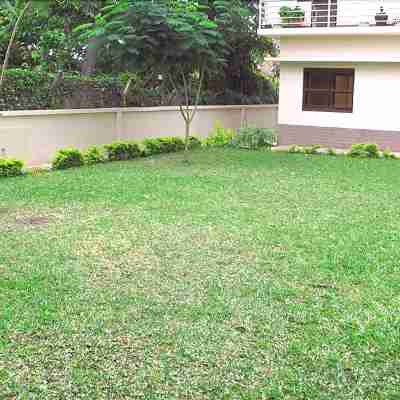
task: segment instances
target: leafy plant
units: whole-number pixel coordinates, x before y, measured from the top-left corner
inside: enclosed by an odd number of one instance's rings
[[[205,138],[204,144],[207,146],[225,146],[231,143],[235,135],[235,133],[233,129],[225,129],[219,121],[217,121],[214,125],[214,129],[206,139]]]
[[[279,15],[284,25],[289,26],[294,25],[300,22],[303,22],[304,20],[305,13],[303,9],[299,6],[292,8],[288,6],[282,6],[279,11]]]
[[[337,154],[336,150],[333,148],[328,148],[327,150],[327,154],[331,156],[336,156]]]
[[[201,140],[194,136],[190,136],[189,139],[189,149],[194,149],[199,148],[203,145],[202,144]]]
[[[161,137],[159,138],[152,138],[146,139],[142,142],[144,147],[143,154],[146,156],[154,155],[164,153],[176,152],[184,150],[185,146],[184,142],[181,138],[177,137]]]
[[[292,154],[301,153],[303,152],[303,150],[301,146],[295,145],[291,145],[293,146],[289,147],[288,152]]]
[[[239,129],[235,135],[232,140],[232,145],[237,147],[250,149],[269,148],[276,144],[277,140],[276,134],[274,129],[260,128],[249,126]]]
[[[398,159],[398,156],[397,158],[396,154],[392,153],[390,149],[386,148],[382,153],[383,158],[388,159]]]
[[[83,155],[85,164],[91,165],[106,162],[107,160],[104,150],[96,146],[91,146],[85,151]]]
[[[141,153],[140,147],[137,143],[129,141],[126,142],[122,141],[118,141],[104,146],[107,153],[108,161],[120,161],[132,159],[140,157]]]
[[[0,177],[9,177],[22,175],[24,163],[22,161],[15,159],[1,159],[0,157]]]
[[[318,150],[322,147],[319,145],[313,145],[309,147],[304,147],[303,152],[308,155],[313,155],[318,154]]]
[[[197,1],[159,1],[137,0],[131,1],[115,2],[109,6],[103,15],[96,18],[96,23],[92,25],[87,25],[80,28],[86,38],[98,37],[104,45],[108,45],[108,49],[115,61],[123,65],[125,69],[131,72],[142,73],[149,70],[154,70],[170,83],[179,100],[179,108],[185,123],[185,151],[188,148],[191,124],[196,114],[206,73],[216,73],[221,72],[226,62],[224,56],[228,54],[228,47],[216,22],[209,14],[210,8],[205,4],[201,4]]]
[[[81,167],[84,163],[84,159],[82,154],[80,150],[75,148],[65,148],[67,149],[62,149],[57,152],[55,157],[52,163],[52,168],[55,170],[60,170],[75,167]]]
[[[379,158],[379,149],[377,145],[375,144],[366,144],[360,143],[362,144],[353,144],[351,147],[350,151],[348,152],[348,156],[352,157],[367,158]]]

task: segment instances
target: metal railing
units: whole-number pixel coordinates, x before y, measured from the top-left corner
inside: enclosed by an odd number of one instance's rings
[[[327,27],[337,27],[341,26],[345,27],[364,26],[400,26],[400,0],[260,0],[260,29],[277,28]]]

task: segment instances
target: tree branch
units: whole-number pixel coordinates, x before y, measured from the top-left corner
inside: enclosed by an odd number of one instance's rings
[[[14,42],[18,27],[24,15],[27,10],[31,5],[32,1],[28,1],[25,6],[22,10],[16,21],[10,38],[5,56],[3,63],[2,68],[0,79],[0,87],[1,87],[5,78],[5,73],[7,68],[11,50],[11,48]]]

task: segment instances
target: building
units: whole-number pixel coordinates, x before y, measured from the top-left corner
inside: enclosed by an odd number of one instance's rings
[[[279,109],[280,145],[294,144],[305,145],[318,144],[328,147],[347,148],[354,143],[374,143],[394,151],[400,151],[400,0],[265,0],[260,0],[260,34],[275,38],[280,41],[280,102]]]

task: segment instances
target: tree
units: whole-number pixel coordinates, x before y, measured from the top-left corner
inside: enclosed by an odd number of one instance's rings
[[[188,149],[190,136],[191,124],[196,114],[204,81],[206,75],[217,74],[222,70],[227,52],[227,46],[216,22],[210,18],[207,5],[201,5],[196,0],[123,0],[117,4],[106,8],[104,13],[97,18],[96,24],[83,26],[79,29],[86,30],[86,38],[97,37],[105,48],[110,51],[121,67],[133,72],[140,73],[153,70],[153,74],[160,74],[162,78],[168,80],[172,88],[181,99],[179,108],[185,123],[185,155]]]
[[[26,1],[26,2],[22,0],[18,1],[18,0],[13,5],[9,0],[5,0],[0,3],[0,6],[7,7],[12,15],[13,13],[16,18],[10,21],[9,27],[12,27],[11,35],[8,44],[1,70],[0,83],[0,88],[2,85],[5,77],[5,73],[7,68],[11,50],[12,46],[14,42],[17,31],[22,20],[24,16],[27,11],[33,4],[33,0]],[[0,34],[4,34],[6,30],[1,30]]]

